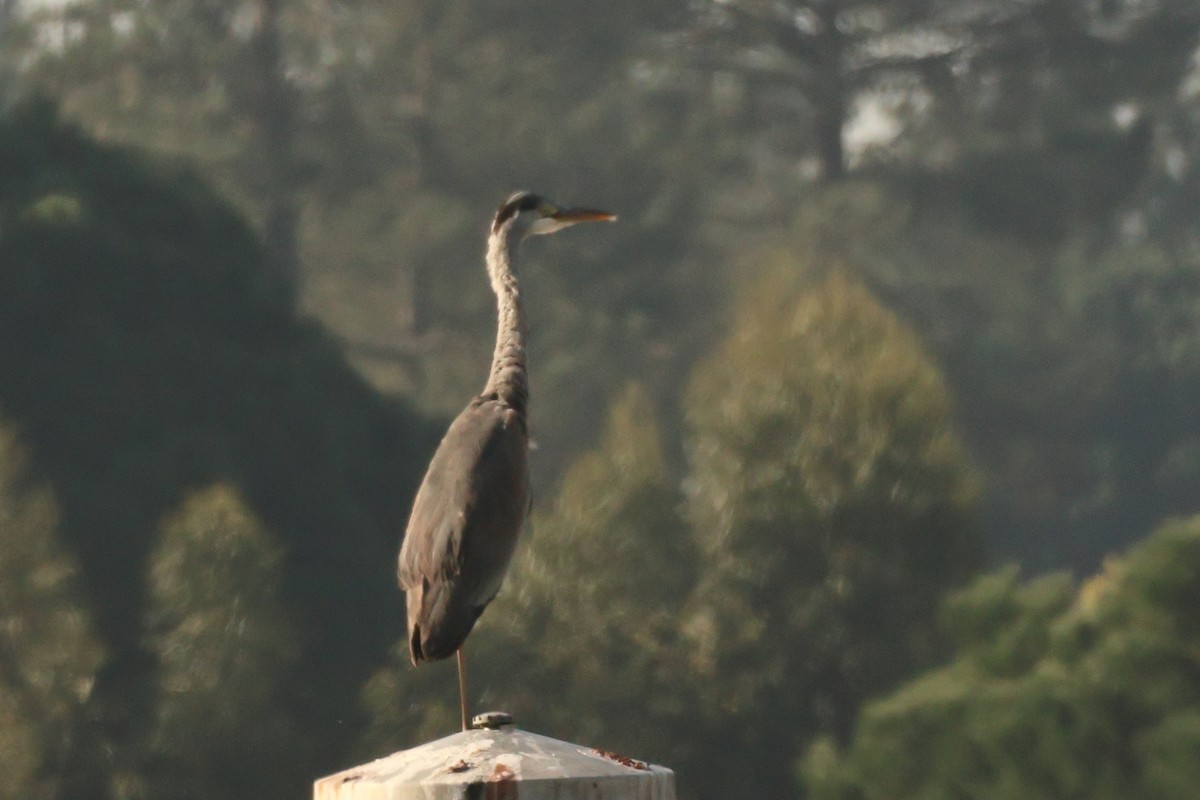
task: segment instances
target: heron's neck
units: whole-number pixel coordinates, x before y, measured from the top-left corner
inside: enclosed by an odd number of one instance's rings
[[[488,239],[487,265],[492,287],[497,297],[498,313],[498,327],[496,343],[490,375],[483,395],[494,394],[518,411],[524,413],[528,398],[526,363],[526,333],[518,283],[515,272],[515,260],[520,238],[512,234],[512,225],[504,225]]]

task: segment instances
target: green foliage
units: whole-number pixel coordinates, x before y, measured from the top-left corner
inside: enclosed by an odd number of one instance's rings
[[[975,229],[960,212],[927,207],[892,184],[862,180],[842,182],[804,204],[781,246],[803,255],[807,268],[781,280],[776,295],[832,269],[853,273],[910,322],[936,357],[958,399],[964,432],[988,485],[984,530],[993,552],[1034,569],[1068,566],[1086,570],[1165,516],[1194,510],[1194,487],[1200,465],[1200,439],[1190,404],[1198,389],[1194,358],[1200,290],[1196,280],[1196,253],[1181,243],[1128,243],[1101,246],[1077,240],[1060,246],[1045,246]]]
[[[409,388],[425,407],[452,414],[480,384],[492,343],[495,308],[481,265],[485,223],[498,201],[515,188],[535,188],[565,203],[586,203],[621,213],[621,224],[527,243],[523,287],[532,321],[530,356],[534,395],[532,418],[540,454],[533,466],[538,485],[556,484],[572,457],[594,443],[594,420],[602,417],[620,380],[636,377],[659,399],[685,376],[690,339],[704,322],[691,312],[710,305],[714,273],[681,256],[687,239],[678,233],[700,201],[693,193],[697,136],[685,128],[678,107],[640,92],[633,73],[646,40],[679,10],[680,2],[622,2],[599,14],[587,4],[410,2],[378,8],[380,18],[397,20],[373,31],[374,77],[356,107],[391,126],[376,128],[384,173],[348,199],[374,225],[375,238],[356,237],[331,222],[337,211],[314,210],[322,229],[311,231],[309,257],[314,273],[330,275],[315,287],[311,305],[338,330],[355,332],[363,363],[373,380]],[[393,86],[377,75],[407,75],[405,102],[398,109]],[[378,304],[369,291],[381,282],[395,290]],[[388,242],[385,254],[368,252],[376,238]]]
[[[26,455],[10,423],[0,419],[0,771],[4,776],[0,797],[15,800],[39,800],[59,797],[71,780],[80,742],[86,735],[84,719],[98,673],[105,661],[105,649],[94,631],[81,589],[77,565],[59,539],[59,508],[49,488],[32,484]]]
[[[994,545],[1025,566],[1089,566],[1167,513],[1193,513],[1199,465],[1196,251],[1196,5],[1193,1],[880,3],[875,0],[579,3],[478,0],[0,3],[0,95],[45,91],[93,135],[191,163],[206,179],[93,140],[33,103],[0,121],[0,400],[30,445],[33,474],[60,502],[62,545],[0,544],[0,556],[52,562],[65,578],[0,637],[66,683],[24,691],[0,674],[0,761],[23,797],[298,794],[302,777],[345,765],[361,719],[352,706],[364,678],[372,728],[364,757],[455,729],[453,663],[410,671],[401,654],[378,668],[403,619],[392,576],[397,536],[433,430],[359,380],[334,340],[279,299],[271,267],[291,249],[306,265],[302,304],[351,343],[355,370],[420,407],[450,414],[480,385],[492,342],[493,302],[480,266],[485,220],[506,192],[525,187],[621,212],[621,224],[531,244],[523,278],[530,313],[538,506],[508,586],[469,643],[476,704],[513,710],[524,726],[670,763],[691,796],[790,795],[790,763],[821,733],[804,763],[812,793],[824,797],[1181,797],[1196,786],[1197,730],[1187,537],[1139,550],[1078,593],[1063,574],[1022,582],[1015,570],[989,576],[945,605],[943,635],[932,624],[941,596],[977,563],[970,522],[977,484],[951,422],[948,381],[987,483],[986,520]],[[697,368],[681,414],[674,396],[722,329],[726,289],[760,264],[767,277],[740,293],[731,336]],[[948,636],[957,658],[876,707],[847,747],[861,704],[943,655]],[[40,488],[13,494],[42,520]],[[61,608],[68,617],[46,628],[25,620]],[[280,764],[282,741],[305,757]]]
[[[970,15],[957,9],[952,22],[939,4],[901,0],[707,0],[695,3],[684,55],[702,70],[719,74],[730,87],[726,92],[746,97],[726,104],[737,107],[741,141],[766,150],[777,164],[801,161],[802,170],[789,170],[793,187],[787,189],[787,179],[773,183],[791,194],[798,173],[828,181],[844,178],[849,168],[847,133],[860,101],[874,94],[920,94],[923,82],[939,80],[948,53],[954,53]]]
[[[163,523],[159,540],[150,558],[147,609],[147,646],[157,659],[158,683],[156,717],[151,738],[150,797],[290,797],[302,792],[308,780],[304,743],[288,709],[295,701],[284,690],[298,661],[299,631],[282,597],[282,552],[276,537],[264,527],[230,486],[218,485],[188,497],[181,508]]]
[[[716,771],[745,790],[748,771],[756,794],[777,795],[787,790],[788,772],[780,767],[779,750],[797,749],[818,731],[847,736],[859,703],[931,661],[938,651],[933,618],[942,593],[971,574],[978,562],[978,544],[969,531],[977,484],[955,430],[946,386],[912,334],[858,285],[835,275],[798,296],[780,290],[780,278],[767,276],[741,310],[730,338],[698,368],[688,396],[690,485],[689,508],[706,567],[685,624],[697,648],[698,667],[714,690],[707,698],[715,724],[736,730],[737,746],[711,754]]]
[[[1049,642],[1044,620],[1049,616],[1063,612],[1069,605],[1073,592],[1072,580],[1065,574],[1054,574],[1040,577],[1021,588],[1017,568],[1010,567],[977,580],[970,591],[957,594],[945,605],[944,622],[947,631],[955,643],[957,656],[968,660],[994,675],[1015,675],[1025,672],[1035,664]]]
[[[554,712],[536,712],[551,729],[570,735],[572,739],[665,759],[671,752],[662,740],[666,726],[683,712],[684,694],[680,691],[679,670],[684,667],[685,649],[678,622],[696,578],[698,565],[692,540],[680,514],[680,498],[669,478],[655,408],[643,388],[630,384],[615,399],[598,446],[572,464],[550,510],[535,515],[525,555],[512,579],[516,588],[497,608],[497,615],[521,640],[540,640],[536,663],[561,681]],[[527,699],[531,712],[537,708],[537,697]],[[640,718],[645,725],[630,726],[628,720]]]
[[[294,244],[305,264],[304,305],[352,344],[355,364],[373,383],[438,413],[452,414],[479,384],[491,343],[492,301],[479,267],[483,223],[499,198],[519,185],[619,210],[622,224],[539,244],[528,270],[539,484],[550,484],[583,448],[622,378],[637,377],[664,408],[686,379],[692,357],[709,344],[725,278],[744,265],[723,254],[757,253],[799,214],[805,236],[823,216],[824,242],[844,246],[841,264],[919,330],[956,387],[969,437],[990,479],[991,539],[1036,565],[1088,567],[1164,514],[1188,512],[1185,491],[1196,470],[1197,437],[1178,410],[1195,387],[1125,363],[1166,347],[1174,364],[1188,362],[1195,207],[1195,77],[1191,59],[1200,16],[1188,0],[1080,4],[1053,0],[928,3],[870,0],[621,1],[599,15],[591,4],[369,0],[349,9],[331,0],[260,3],[94,1],[5,8],[20,88],[45,91],[96,133],[196,163],[274,241],[268,210],[281,198],[295,207]],[[1127,327],[1100,322],[1107,306],[1154,297],[1148,318]],[[814,163],[836,161],[854,187],[813,187]],[[1170,313],[1156,314],[1162,292],[1129,285],[1126,266],[1167,291]],[[1128,432],[1159,414],[1146,449]],[[268,124],[274,108],[289,132],[282,147]],[[874,191],[886,220],[861,206]],[[279,58],[266,59],[273,30]]]
[[[549,511],[536,514],[507,586],[469,641],[468,652],[476,704],[512,710],[526,727],[671,763],[688,793],[715,798],[746,789],[777,796],[793,786],[786,764],[818,731],[846,731],[860,702],[928,663],[938,651],[933,619],[941,594],[974,570],[978,555],[969,523],[977,485],[953,429],[946,387],[912,336],[859,286],[837,276],[799,295],[779,288],[790,279],[781,270],[749,292],[732,337],[697,370],[689,397],[688,521],[682,517],[650,401],[641,388],[627,388],[614,404],[598,447],[575,461]],[[373,677],[364,696],[376,719],[367,744],[371,752],[437,734],[454,724],[452,670],[435,666],[410,678],[400,645],[395,664]]]
[[[1187,364],[1196,328],[1194,168],[1196,73],[1192,58],[1200,19],[1195,3],[1161,0],[1144,3],[997,2],[936,4],[735,0],[697,4],[697,18],[721,46],[703,68],[716,74],[696,90],[713,103],[722,86],[751,127],[731,138],[755,170],[754,179],[720,183],[721,194],[765,200],[721,205],[744,213],[743,224],[724,228],[716,246],[728,253],[758,252],[764,225],[798,216],[802,221],[784,236],[788,250],[815,249],[828,267],[847,269],[915,327],[941,365],[961,404],[964,432],[988,481],[985,527],[993,549],[1032,568],[1089,568],[1167,515],[1193,512],[1198,450],[1191,399],[1198,391]],[[840,93],[848,180],[798,196],[816,146],[814,111]],[[820,11],[839,19],[836,26],[812,25]],[[787,45],[839,39],[828,49]],[[843,79],[804,79],[822,69]]]
[[[220,481],[235,487],[255,513],[281,537],[283,599],[300,628],[301,665],[312,687],[295,713],[324,743],[310,769],[336,766],[344,742],[335,728],[364,678],[403,623],[392,568],[399,529],[432,433],[401,404],[386,402],[354,374],[327,336],[310,323],[299,322],[263,288],[261,250],[246,225],[199,180],[117,149],[98,145],[42,108],[31,106],[0,122],[0,297],[0,397],[30,443],[35,466],[63,504],[63,537],[77,555],[98,628],[114,662],[95,688],[102,712],[88,719],[125,770],[153,706],[151,668],[143,650],[146,563],[160,519],[194,487]],[[90,791],[109,780],[99,764]]]
[[[502,198],[519,187],[542,191],[561,201],[611,208],[632,222],[531,245],[525,288],[533,321],[534,424],[542,447],[535,469],[540,484],[556,482],[572,455],[594,443],[590,421],[602,416],[616,385],[607,376],[638,377],[661,400],[685,378],[692,337],[704,324],[690,312],[711,305],[716,272],[682,256],[687,237],[677,235],[699,203],[695,165],[702,132],[673,97],[645,95],[633,74],[653,34],[677,23],[686,6],[678,0],[620,0],[600,13],[590,4],[370,0],[349,10],[338,2],[212,3],[107,1],[38,10],[37,18],[50,29],[68,25],[75,33],[61,48],[32,50],[25,82],[58,98],[66,115],[109,138],[194,162],[264,233],[270,255],[282,246],[269,222],[271,208],[285,201],[296,205],[294,244],[304,265],[302,304],[350,343],[357,365],[378,387],[402,391],[422,408],[449,416],[483,383],[496,313],[481,263],[486,223]],[[266,6],[274,7],[282,64],[274,71],[261,60]],[[272,143],[263,107],[290,119],[287,147]]]
[[[1109,560],[1103,572],[1075,589],[1066,579],[1038,580],[1021,586],[1011,571],[985,577],[947,603],[947,615],[961,651],[953,663],[920,678],[865,710],[851,747],[839,757],[828,742],[810,751],[804,766],[814,798],[1114,798],[1184,798],[1194,795],[1200,692],[1197,672],[1200,632],[1200,517],[1169,522],[1122,558]]]
[[[1121,2],[1094,6],[1040,0],[1029,3],[996,2],[985,5],[979,21],[985,26],[1006,15],[1001,34],[988,37],[988,48],[974,55],[973,69],[960,72],[960,84],[934,125],[939,140],[959,152],[958,162],[948,169],[956,196],[981,229],[1052,241],[1079,235],[1081,229],[1103,241],[1111,241],[1114,216],[1136,205],[1136,187],[1154,175],[1155,114],[1187,85],[1200,17],[1193,4],[1171,0],[1156,0],[1143,4]],[[1044,57],[1028,58],[1033,51]]]

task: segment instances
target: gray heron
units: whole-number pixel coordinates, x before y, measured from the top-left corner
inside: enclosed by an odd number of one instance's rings
[[[498,331],[490,374],[482,393],[472,399],[452,423],[436,450],[414,501],[399,556],[398,579],[406,595],[409,654],[414,665],[457,655],[462,728],[468,728],[464,642],[480,615],[500,590],[531,501],[528,468],[526,333],[517,274],[517,255],[521,241],[528,236],[552,233],[579,222],[615,220],[614,214],[591,209],[563,208],[535,194],[518,191],[499,208],[492,223],[486,251],[486,267],[498,305]]]

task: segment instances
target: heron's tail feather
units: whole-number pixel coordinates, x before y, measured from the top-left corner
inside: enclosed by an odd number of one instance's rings
[[[453,655],[463,643],[471,631],[483,608],[473,606],[464,592],[458,589],[454,580],[433,582],[425,581],[419,589],[410,590],[407,597],[409,625],[409,640],[410,658],[415,666],[423,661],[441,660]]]

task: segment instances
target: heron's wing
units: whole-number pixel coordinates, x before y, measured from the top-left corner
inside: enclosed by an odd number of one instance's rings
[[[489,602],[499,589],[528,508],[529,488],[527,460],[527,437],[523,417],[500,401],[480,398],[470,404],[451,425],[435,453],[413,505],[400,556],[399,582],[406,591],[427,583],[454,581],[456,592],[466,593],[465,599],[482,606]]]

